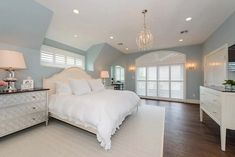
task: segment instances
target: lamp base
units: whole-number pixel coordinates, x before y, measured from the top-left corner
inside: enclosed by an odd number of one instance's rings
[[[3,90],[6,92],[13,92],[18,90],[16,88],[15,85],[16,80],[5,80],[7,79],[3,80],[8,83],[7,87]]]
[[[104,77],[102,80],[103,85],[106,85],[106,81]]]
[[[17,90],[15,86],[15,82],[18,80],[14,77],[15,75],[13,70],[8,70],[9,74],[9,76],[3,80],[8,83],[8,85],[6,89],[4,90],[7,92],[13,92]]]

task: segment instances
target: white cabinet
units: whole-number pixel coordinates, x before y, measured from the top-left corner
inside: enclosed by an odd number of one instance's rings
[[[10,134],[15,132],[43,122],[47,122],[48,115],[47,98],[47,90],[39,89],[41,90],[34,90],[25,92],[5,93],[0,93],[0,137]]]
[[[225,151],[226,143],[226,130],[229,129],[235,130],[235,122],[234,118],[235,112],[235,93],[231,92],[225,92],[205,87],[201,86],[200,89],[200,120],[202,123],[203,119],[203,112],[204,112],[208,115],[219,125],[220,125],[221,135],[221,148],[224,152]]]

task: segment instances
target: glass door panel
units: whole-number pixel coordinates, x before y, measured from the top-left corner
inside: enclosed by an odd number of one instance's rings
[[[183,65],[171,65],[171,80],[178,81],[182,81],[184,76]]]
[[[184,69],[184,64],[178,64],[176,65],[165,65],[159,66],[153,67],[155,66],[149,67],[141,67],[137,68],[136,75],[136,90],[137,94],[143,96],[156,97],[169,98],[180,99],[184,99],[184,93],[185,95],[184,86]]]
[[[157,67],[148,67],[147,70],[147,80],[150,81],[156,81],[157,79]]]
[[[169,81],[169,66],[159,66],[158,71],[159,69],[159,79],[158,77],[159,81]]]
[[[142,96],[146,96],[146,82],[144,81],[137,81],[137,86],[136,90],[138,91],[136,91],[138,95]]]
[[[146,68],[145,67],[141,67],[137,69],[137,77],[136,75],[137,79],[138,80],[146,80]]]
[[[157,96],[157,82],[153,81],[148,81],[147,84],[147,96]]]
[[[171,82],[171,98],[182,99],[184,98],[184,95],[183,82]]]
[[[169,98],[169,82],[159,82],[158,85],[158,96],[161,97],[165,98]]]

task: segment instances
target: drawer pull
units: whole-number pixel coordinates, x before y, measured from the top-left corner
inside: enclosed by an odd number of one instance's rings
[[[33,107],[33,110],[37,109],[35,108],[37,107]]]
[[[33,99],[36,99],[36,96],[32,96]]]
[[[36,119],[37,118],[33,118],[31,119],[35,121]]]

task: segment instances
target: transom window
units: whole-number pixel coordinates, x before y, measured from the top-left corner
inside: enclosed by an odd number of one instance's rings
[[[85,57],[82,55],[75,53],[70,52],[52,47],[44,45],[41,48],[41,58],[40,56],[41,65],[46,66],[63,68],[70,67],[80,67],[80,68],[84,69],[85,65]]]

